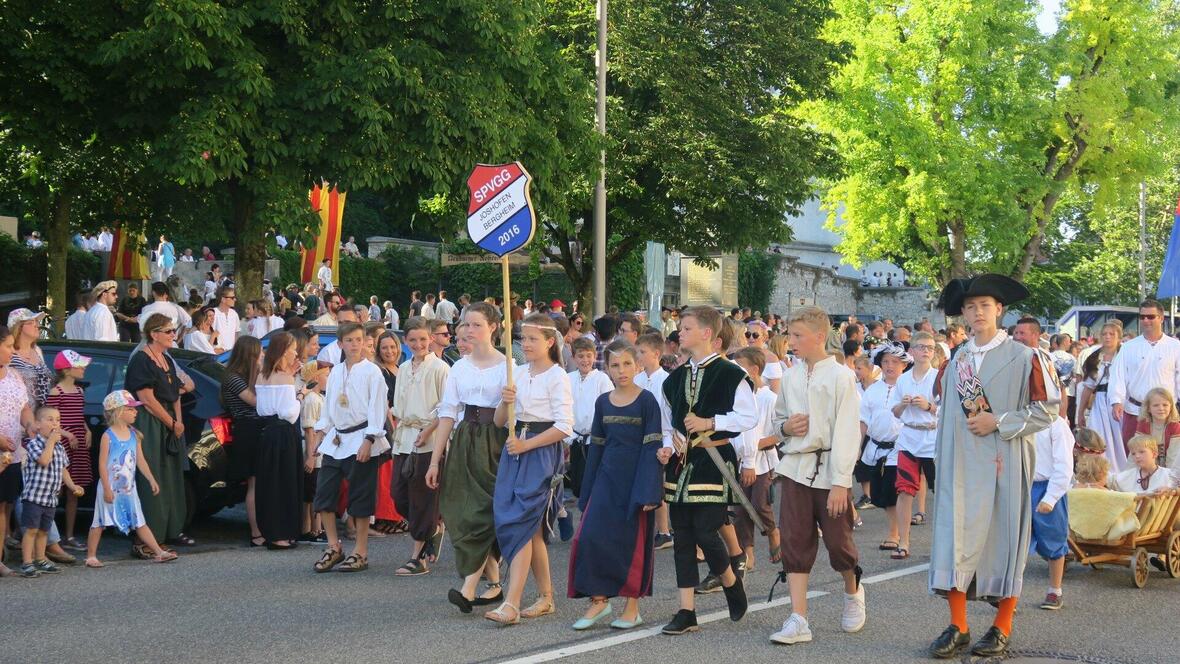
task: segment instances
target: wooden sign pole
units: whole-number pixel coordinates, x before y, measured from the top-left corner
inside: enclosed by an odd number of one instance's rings
[[[501,258],[503,289],[503,297],[502,338],[506,360],[506,378],[508,387],[514,387],[513,375],[514,363],[512,352],[512,331],[513,327],[509,261],[509,257],[506,255]],[[507,406],[508,429],[510,433],[515,431],[515,404],[510,402]]]

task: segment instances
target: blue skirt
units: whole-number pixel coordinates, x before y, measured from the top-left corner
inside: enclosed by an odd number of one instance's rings
[[[517,455],[510,454],[505,446],[502,452],[496,478],[493,507],[496,538],[504,560],[510,563],[540,529],[545,541],[549,542],[560,505],[561,498],[558,489],[561,480],[562,444],[558,442]]]

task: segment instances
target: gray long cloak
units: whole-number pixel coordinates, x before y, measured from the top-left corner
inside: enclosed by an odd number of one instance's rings
[[[932,593],[958,589],[974,599],[996,599],[1020,595],[1030,545],[1031,487],[1034,469],[1035,433],[1048,427],[1057,416],[1059,397],[1054,382],[1033,350],[1008,338],[986,353],[977,374],[994,415],[998,418],[998,431],[980,438],[970,433],[956,390],[957,373],[955,364],[961,354],[969,362],[966,346],[948,364],[940,384],[943,397],[939,420],[936,459],[937,470],[933,535],[929,582]],[[1047,395],[1046,401],[1033,401],[1032,396],[1043,397]]]

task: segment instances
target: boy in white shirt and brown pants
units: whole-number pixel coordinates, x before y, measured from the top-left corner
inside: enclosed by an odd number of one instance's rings
[[[854,373],[825,352],[825,343],[830,325],[829,316],[819,307],[801,307],[789,319],[789,338],[798,361],[784,373],[774,417],[775,431],[786,440],[785,453],[776,470],[781,490],[779,524],[783,540],[783,564],[791,595],[793,611],[780,630],[769,637],[773,643],[792,644],[812,641],[812,634],[806,617],[809,576],[818,550],[820,528],[831,565],[844,579],[845,597],[842,620],[843,631],[859,632],[865,624],[865,596],[853,533],[851,496],[852,476],[859,449],[859,400]]]
[[[657,333],[646,333],[638,337],[636,344],[642,371],[636,375],[634,381],[636,385],[652,393],[660,404],[665,401],[662,387],[669,374],[660,364],[664,346],[664,339]],[[674,542],[670,527],[668,503],[662,503],[655,511],[655,549],[671,548]],[[666,421],[662,423],[662,430],[669,436],[671,431],[671,423]],[[666,412],[661,407],[661,413]]]

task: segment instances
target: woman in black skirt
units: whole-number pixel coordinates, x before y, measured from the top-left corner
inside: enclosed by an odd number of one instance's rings
[[[232,418],[232,443],[229,449],[229,480],[233,482],[247,481],[245,504],[251,534],[251,546],[260,546],[266,543],[260,532],[256,515],[255,500],[255,460],[257,447],[261,432],[261,423],[256,410],[256,396],[254,388],[261,365],[261,344],[257,338],[242,335],[236,342],[227,365],[227,372],[221,384],[221,402]]]
[[[307,391],[295,388],[295,375],[300,366],[295,338],[289,333],[281,331],[271,337],[255,388],[257,396],[257,412],[263,423],[256,458],[255,496],[259,529],[271,550],[293,549],[301,532],[303,465],[302,443],[299,429],[300,401]]]

